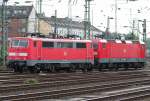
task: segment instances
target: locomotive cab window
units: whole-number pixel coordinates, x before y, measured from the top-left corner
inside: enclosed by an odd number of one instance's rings
[[[43,41],[42,43],[42,47],[45,48],[53,48],[54,46],[54,42],[49,42]]]
[[[76,48],[86,48],[86,43],[76,43]]]
[[[13,47],[27,47],[28,45],[28,41],[26,40],[12,40],[11,45]]]

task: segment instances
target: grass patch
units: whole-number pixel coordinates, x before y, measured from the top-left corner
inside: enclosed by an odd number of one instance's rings
[[[27,84],[33,85],[38,83],[38,80],[34,79],[27,79],[27,81],[26,79],[24,83]]]

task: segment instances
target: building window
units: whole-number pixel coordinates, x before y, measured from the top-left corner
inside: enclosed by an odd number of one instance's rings
[[[26,10],[23,10],[23,14],[26,15],[27,14]]]
[[[6,31],[11,32],[12,32],[12,27],[10,26],[8,26],[8,30]]]
[[[21,14],[22,14],[22,10],[18,10],[18,13]]]
[[[18,12],[17,10],[14,10],[14,11],[15,16]]]
[[[86,43],[76,43],[76,48],[86,48]]]
[[[26,28],[22,28],[22,32],[26,32]]]
[[[54,46],[54,42],[42,42],[42,47],[45,48],[53,48]]]
[[[8,14],[6,15],[10,15],[10,11],[8,9],[6,13]]]

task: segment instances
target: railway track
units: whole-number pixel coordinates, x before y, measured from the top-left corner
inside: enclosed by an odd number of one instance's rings
[[[110,75],[114,74],[112,75],[118,75],[118,74],[122,75],[129,74],[136,74],[140,73],[141,74],[142,73],[147,74],[145,73],[150,73],[150,71],[138,70],[136,71],[123,71],[111,72],[113,71],[109,72],[100,72],[85,73],[79,73],[81,72],[77,73],[79,72],[75,73],[51,73],[53,74],[45,73],[44,75],[38,74],[17,74],[13,73],[11,76],[11,74],[9,75],[8,73],[4,73],[4,75],[0,73],[0,80],[6,79],[4,80],[8,79],[12,79],[25,78],[38,77],[36,76],[50,77],[61,76],[65,77],[63,76],[77,75],[83,75],[88,74],[89,75],[93,75],[93,73],[96,75],[97,74],[105,75],[106,74],[107,75],[112,74]]]
[[[149,94],[150,90],[150,86],[146,86],[144,87],[140,87],[132,89],[129,89],[122,92],[121,91],[116,93],[114,93],[107,95],[95,98],[85,100],[88,101],[111,101],[109,100],[114,101],[146,101],[143,99],[150,98],[150,92]]]
[[[0,85],[9,85],[24,84],[26,80],[34,79],[35,80],[38,82],[58,81],[71,80],[75,79],[79,79],[94,78],[98,78],[102,80],[102,79],[107,80],[111,80],[113,78],[119,79],[121,78],[118,78],[118,75],[121,77],[128,78],[130,74],[130,77],[135,77],[133,78],[139,77],[143,77],[148,76],[148,75],[144,73],[128,74],[114,74],[115,75],[104,73],[106,74],[96,73],[89,73],[85,74],[76,74],[69,76],[67,75],[69,74],[61,75],[63,74],[59,75],[58,74],[50,75],[40,75],[42,76],[36,75],[32,76],[28,76],[28,78],[25,77],[24,79],[24,76],[17,79],[9,79],[5,80],[4,77],[1,81],[0,79]]]
[[[144,78],[147,77],[148,77],[148,75],[143,73],[139,74],[133,74],[128,75],[125,73],[126,74],[112,75],[108,75],[104,74],[104,75],[93,74],[85,75],[87,74],[78,75],[74,75],[71,77],[64,77],[64,79],[60,78],[60,76],[59,76],[56,78],[51,78],[51,82],[46,82],[40,83],[33,85],[23,85],[9,86],[1,87],[0,90],[1,93],[5,93],[9,96],[6,97],[2,96],[0,98],[2,100],[9,100],[11,99],[13,101],[12,95],[13,96],[20,96],[21,100],[19,101],[22,101],[22,95],[17,95],[8,94],[8,92],[17,92],[15,93],[22,91],[26,94],[26,97],[24,98],[27,98],[28,94],[26,91],[31,89],[33,92],[32,91],[33,95],[35,90],[36,93],[35,94],[37,94],[37,99],[42,95],[38,95],[39,92],[34,89],[40,89],[47,88],[52,87],[50,88],[57,87],[57,90],[52,89],[50,89],[54,91],[52,95],[47,95],[55,98],[58,96],[62,96],[61,95],[61,93],[64,93],[64,89],[62,89],[65,85],[65,88],[68,88],[70,86],[76,86],[73,88],[78,88],[78,89],[74,89],[70,88],[70,90],[65,90],[66,95],[68,93],[74,94],[70,92],[67,91],[71,91],[71,89],[78,92],[79,89],[81,89],[81,90],[79,93],[85,92],[81,91],[83,90],[80,86],[82,85],[82,87],[85,89],[90,91],[91,88],[84,86],[83,85],[88,85],[91,81],[93,84],[92,83],[91,87],[97,83],[101,84],[103,82],[105,83],[102,85],[105,85],[109,82],[105,82],[107,81],[111,82],[118,81],[122,79],[124,81],[121,81],[126,83],[125,80],[132,79],[129,83],[131,83],[131,81],[141,78],[146,81],[141,81],[140,85],[141,84],[145,84],[150,83],[148,79]],[[101,85],[96,85],[97,88],[95,88],[96,90],[99,86],[101,89],[105,87]],[[57,93],[59,86],[61,89],[58,94]],[[28,98],[30,99],[25,99],[27,100],[25,101],[32,100],[32,99]],[[138,83],[136,83],[137,81],[133,84],[139,84],[140,80]],[[109,85],[111,88],[112,83]],[[45,97],[45,93],[41,93],[44,95]],[[53,96],[53,94],[57,95],[57,96]],[[128,87],[127,85],[124,87]],[[93,87],[92,91],[94,89]],[[17,97],[16,101],[18,99]],[[50,91],[45,91],[48,92]],[[30,92],[29,95],[31,94]],[[13,100],[15,101],[15,99]],[[106,76],[108,77],[105,77]],[[56,81],[57,80],[59,81]]]
[[[66,89],[52,90],[40,92],[32,93],[28,93],[16,95],[2,96],[1,95],[0,100],[4,100],[19,101],[23,101],[40,100],[48,98],[46,99],[51,99],[58,98],[56,99],[63,97],[76,95],[89,93],[96,92],[101,92],[109,90],[117,89],[121,89],[133,86],[134,85],[145,85],[150,83],[150,80],[146,79],[144,81],[144,79],[142,80],[125,80],[113,82],[106,83],[106,82],[102,84],[92,84],[84,86],[80,86],[73,88],[75,87],[71,87],[67,89]],[[102,100],[106,98],[103,97],[103,99],[101,98]],[[98,99],[97,101],[99,101]]]
[[[128,79],[137,79],[141,78],[139,79],[144,78],[142,79],[146,78],[148,78],[144,76],[146,75],[133,75],[129,77],[127,76],[120,76],[119,78],[117,77],[110,78],[108,77],[89,77],[87,81],[87,79],[84,78],[86,77],[74,78],[68,78],[65,80],[52,81],[48,82],[48,80],[45,82],[37,83],[33,85],[29,84],[12,85],[8,86],[4,86],[0,87],[0,91],[1,93],[6,92],[4,93],[8,92],[11,92],[24,90],[35,89],[39,89],[41,88],[52,87],[50,88],[55,87],[64,86],[71,85],[84,84],[92,82],[94,83],[101,82],[99,83],[103,82],[107,82],[107,81],[111,82],[115,80]]]
[[[32,75],[33,74],[26,75],[28,74],[18,75],[14,75],[10,77],[12,75],[4,76],[0,76],[0,101],[6,100],[17,101],[23,101],[38,100],[50,98],[62,98],[67,96],[71,96],[89,93],[96,92],[100,92],[109,90],[127,88],[136,85],[140,86],[141,85],[146,85],[150,84],[149,75],[149,71],[145,72],[140,70],[141,71],[129,71],[109,72],[104,72],[80,73],[64,73],[48,74],[40,75],[36,74]],[[38,79],[36,80],[40,81],[33,85],[31,84],[24,84],[24,80],[26,80],[27,79]]]

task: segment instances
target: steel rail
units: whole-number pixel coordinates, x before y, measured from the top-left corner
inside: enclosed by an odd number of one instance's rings
[[[5,85],[3,84],[9,84],[10,83],[11,84],[24,83],[25,80],[29,79],[35,79],[39,81],[41,82],[50,81],[66,80],[71,79],[86,78],[93,78],[91,77],[95,78],[93,77],[98,78],[103,78],[101,79],[105,78],[103,79],[107,78],[111,78],[109,79],[117,77],[115,78],[118,78],[118,76],[121,77],[130,77],[128,76],[134,77],[138,77],[139,76],[144,77],[145,75],[145,77],[149,75],[145,74],[141,73],[143,74],[137,74],[123,75],[102,75],[100,74],[96,75],[98,74],[94,74],[90,75],[92,74],[88,75],[87,74],[83,75],[77,75],[67,76],[63,76],[63,77],[58,75],[56,76],[38,76],[36,77],[35,75],[35,78],[33,77],[28,78],[24,78],[9,80],[11,79],[5,80],[0,80],[0,84],[3,85],[1,84]]]
[[[100,85],[93,85],[80,87],[76,88],[72,88],[57,90],[45,91],[43,92],[29,93],[17,95],[2,96],[1,95],[0,100],[10,100],[11,98],[11,101],[23,101],[36,100],[50,98],[58,98],[68,96],[76,95],[86,93],[96,92],[100,92],[108,90],[117,89],[125,88],[130,86],[137,85],[140,83],[140,81],[132,81],[134,80],[130,81],[118,82],[113,83],[105,84],[107,83]],[[141,80],[141,84],[146,84],[148,83],[149,85],[149,81],[142,81]]]
[[[80,78],[78,79],[70,79],[62,81],[57,81],[47,82],[37,83],[32,85],[30,84],[13,85],[0,87],[0,91],[1,93],[5,92],[9,92],[14,91],[12,92],[22,90],[34,89],[37,89],[41,87],[53,87],[72,85],[81,84],[88,83],[92,83],[90,82],[95,83],[93,82],[97,83],[96,82],[102,83],[103,82],[107,83],[111,82],[115,80],[121,80],[122,82],[122,79],[126,79],[126,78],[112,78],[109,80],[108,80],[109,78],[88,78],[88,80],[84,78]],[[139,77],[135,78],[137,77],[130,77],[130,79],[128,77],[127,79],[132,80],[140,80],[142,78],[144,80],[145,80],[149,81],[149,77],[143,77],[137,78]]]
[[[121,92],[109,95],[107,95],[100,97],[89,99],[86,100],[89,101],[111,101],[109,100],[113,101],[111,100],[115,101],[119,101],[117,100],[122,101],[138,101],[136,100],[140,101],[138,100],[140,99],[144,100],[141,98],[146,97],[150,97],[150,92],[149,94],[150,90],[150,86],[146,87],[144,87],[137,89],[133,90],[129,90],[125,92]]]

